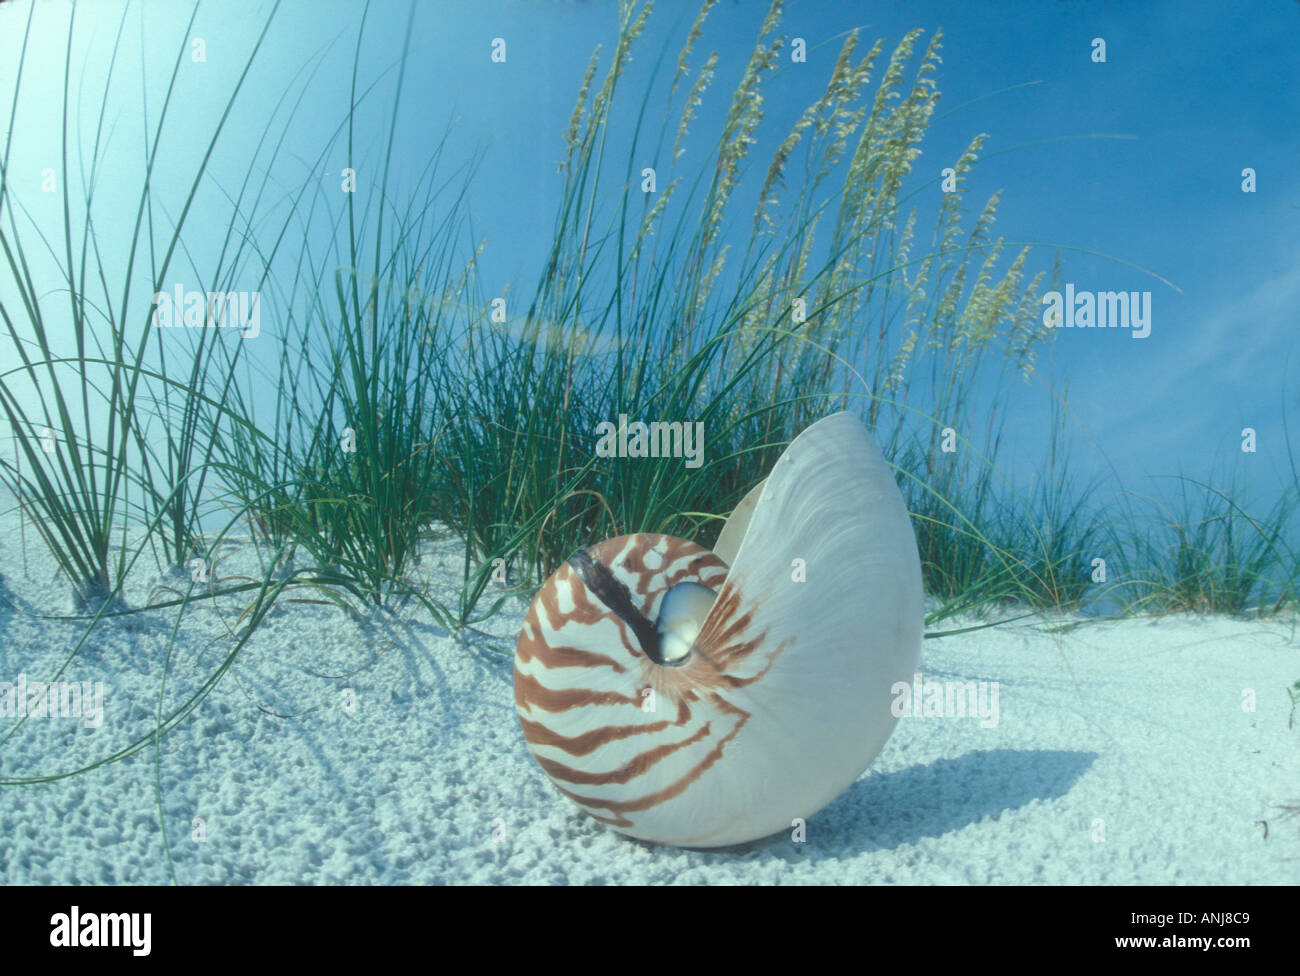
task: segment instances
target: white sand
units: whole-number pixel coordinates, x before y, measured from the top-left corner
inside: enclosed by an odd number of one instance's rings
[[[161,795],[176,876],[181,883],[1260,883],[1300,883],[1300,816],[1289,820],[1273,805],[1300,801],[1300,721],[1289,731],[1286,687],[1300,677],[1300,646],[1293,624],[1183,618],[1092,624],[1054,637],[1036,623],[925,642],[921,667],[926,679],[998,682],[998,724],[985,729],[977,718],[904,718],[878,760],[853,787],[809,821],[804,844],[784,834],[727,851],[678,851],[626,839],[586,817],[556,792],[527,751],[514,715],[511,662],[491,648],[510,648],[527,603],[514,597],[484,628],[502,639],[456,642],[413,606],[354,618],[333,606],[286,602],[266,620],[213,693],[161,746]],[[151,747],[125,761],[45,785],[0,787],[0,876],[6,883],[160,883],[169,880],[160,827]],[[174,611],[153,611],[100,627],[63,675],[68,680],[105,682],[106,718],[98,730],[75,718],[31,718],[0,747],[0,774],[7,778],[61,772],[104,757],[151,731]],[[35,619],[23,611],[67,613],[67,591],[28,525],[27,573],[13,517],[0,527],[0,682],[52,678],[82,630],[79,625]],[[182,621],[166,693],[171,708],[216,668],[244,598],[191,609]],[[450,552],[428,557],[422,566],[451,598],[457,564]],[[221,574],[250,572],[256,564],[247,545],[221,563]],[[1254,689],[1257,710],[1243,711],[1243,689]],[[145,601],[148,586],[127,594],[133,606]],[[194,840],[195,818],[203,820],[205,840]],[[343,688],[355,692],[356,706],[348,712]]]

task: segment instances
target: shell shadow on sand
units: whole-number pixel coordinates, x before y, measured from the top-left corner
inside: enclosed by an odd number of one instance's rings
[[[886,850],[943,835],[1023,807],[1036,800],[1049,802],[1064,797],[1100,755],[1089,751],[1000,749],[971,751],[963,755],[894,771],[866,774],[809,821],[808,830],[817,834],[817,843],[792,845],[787,831],[756,842],[719,849],[698,849],[695,853],[721,855],[767,854],[788,859],[791,845],[797,847],[798,859],[822,860],[849,857],[869,850]]]

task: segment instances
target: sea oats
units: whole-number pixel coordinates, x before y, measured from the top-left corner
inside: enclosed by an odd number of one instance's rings
[[[696,111],[703,103],[703,94],[713,79],[718,59],[717,51],[710,53],[687,97],[674,143],[672,157],[675,161],[684,151],[681,147],[682,142],[688,132],[688,128],[695,115]]]
[[[687,63],[696,41],[702,36],[704,22],[709,13],[716,4],[717,0],[704,0],[688,34],[682,49],[679,54],[677,65],[668,97],[669,102],[675,93],[680,79],[687,71]]]
[[[566,159],[558,165],[561,171],[572,166],[574,155],[577,149],[581,122],[586,105],[590,88],[597,66],[601,46],[597,45],[592,54],[584,74],[565,138],[566,150]]]

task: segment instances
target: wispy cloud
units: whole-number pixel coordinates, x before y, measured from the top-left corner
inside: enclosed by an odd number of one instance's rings
[[[1259,283],[1243,296],[1221,305],[1203,318],[1182,367],[1185,372],[1212,366],[1221,380],[1235,383],[1246,382],[1260,374],[1259,368],[1265,361],[1285,352],[1288,340],[1296,335],[1297,311],[1300,307],[1300,264]]]

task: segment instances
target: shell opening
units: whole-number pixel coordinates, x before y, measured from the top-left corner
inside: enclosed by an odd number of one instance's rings
[[[682,582],[670,588],[662,599],[657,627],[659,638],[659,663],[674,666],[684,664],[718,594],[706,586],[693,582]]]

